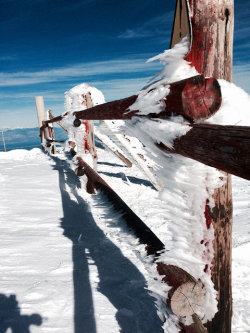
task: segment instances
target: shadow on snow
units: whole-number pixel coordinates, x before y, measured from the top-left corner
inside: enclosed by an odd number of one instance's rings
[[[30,333],[30,325],[34,325],[39,326],[42,324],[42,317],[38,314],[26,315],[22,315],[15,295],[7,296],[3,294],[0,294],[0,333],[6,333],[9,328],[12,333]]]
[[[93,303],[89,273],[89,265],[88,260],[90,259],[97,268],[99,280],[97,290],[105,296],[117,310],[116,317],[121,333],[157,333],[162,332],[162,323],[157,314],[154,300],[145,289],[147,287],[145,279],[138,269],[123,255],[119,248],[108,239],[104,233],[97,225],[92,215],[90,207],[79,194],[77,190],[81,187],[81,183],[74,173],[69,167],[67,162],[54,157],[53,160],[57,163],[54,167],[59,173],[59,181],[61,193],[64,216],[61,222],[61,226],[64,231],[64,236],[68,237],[72,242],[73,277],[74,293],[74,317],[75,333],[97,333],[95,317],[105,315],[102,313],[95,313]],[[100,201],[100,206],[104,203]],[[98,195],[96,199],[98,202]]]

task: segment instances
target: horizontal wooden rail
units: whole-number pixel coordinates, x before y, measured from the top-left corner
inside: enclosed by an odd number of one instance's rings
[[[157,144],[163,151],[177,153],[181,155],[195,160],[207,165],[248,180],[250,180],[250,127],[238,126],[227,126],[208,124],[194,124],[189,126],[193,128],[185,135],[179,138],[174,141],[173,150],[166,147],[163,143]]]
[[[164,250],[164,245],[148,227],[144,223],[140,218],[136,215],[106,182],[80,157],[77,157],[78,163],[80,168],[84,170],[84,172],[88,178],[94,185],[98,189],[102,190],[105,194],[112,202],[115,208],[123,210],[124,216],[123,216],[127,223],[129,228],[131,228],[135,231],[137,236],[143,244],[147,245],[148,254],[155,254],[159,251]]]
[[[205,328],[198,317],[195,312],[203,302],[204,292],[201,283],[195,280],[191,275],[180,268],[173,265],[168,265],[160,262],[156,262],[158,274],[162,276],[162,280],[172,287],[168,294],[167,302],[174,313],[179,316],[192,316],[194,320],[194,324],[192,324],[192,333],[197,333],[206,332]],[[81,175],[85,174],[94,185],[98,189],[103,192],[108,199],[114,206],[114,208],[123,213],[122,217],[125,221],[130,230],[132,230],[142,244],[146,245],[146,250],[148,255],[154,255],[156,261],[159,256],[160,251],[164,250],[164,244],[159,239],[146,225],[128,206],[108,184],[80,157],[77,157],[79,168],[83,170]]]
[[[221,104],[221,92],[219,84],[217,80],[213,78],[205,78],[201,75],[197,76],[193,77],[170,84],[169,85],[170,92],[162,100],[165,106],[164,110],[159,113],[152,113],[147,115],[147,117],[156,118],[177,115],[181,115],[189,121],[206,119],[208,118],[218,111]],[[144,116],[139,114],[139,110],[129,111],[129,107],[134,104],[138,97],[136,94],[127,98],[116,101],[106,103],[81,111],[74,112],[76,118],[86,120],[105,120],[126,119],[130,119],[135,116]],[[62,121],[63,116],[59,116],[47,121],[43,122],[41,129],[44,129],[49,123]],[[152,93],[152,90],[147,93]]]

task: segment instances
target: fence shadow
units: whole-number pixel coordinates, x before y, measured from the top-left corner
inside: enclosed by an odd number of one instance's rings
[[[108,176],[123,179],[125,181],[129,180],[128,181],[134,184],[148,186],[146,187],[151,187],[153,190],[154,188],[150,181],[141,178],[130,176],[126,176],[125,173],[121,172],[116,173],[100,171],[99,174],[107,175]]]
[[[12,333],[30,333],[30,325],[42,326],[42,317],[38,314],[26,315],[22,315],[15,295],[7,296],[3,294],[0,294],[0,333],[6,333],[10,328]]]
[[[109,299],[116,310],[116,319],[120,328],[120,333],[137,333],[141,332],[146,333],[162,333],[162,323],[157,314],[156,308],[154,304],[154,300],[145,289],[147,287],[145,279],[138,269],[123,255],[119,248],[108,239],[104,233],[97,225],[93,217],[89,206],[78,193],[78,189],[81,185],[80,181],[69,167],[67,162],[52,156],[55,163],[54,169],[58,170],[64,216],[61,222],[61,226],[64,230],[63,234],[72,241],[73,276],[74,294],[74,317],[75,333],[96,333],[96,327],[95,316],[105,316],[105,308],[102,309],[103,313],[94,313],[93,296],[91,290],[89,271],[89,265],[95,265],[98,272],[97,290]]]

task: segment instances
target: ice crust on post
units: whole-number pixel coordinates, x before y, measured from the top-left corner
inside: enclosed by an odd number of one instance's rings
[[[191,274],[196,280],[200,280],[204,287],[205,295],[203,304],[197,312],[203,323],[212,319],[217,310],[216,294],[210,276],[210,265],[213,248],[207,248],[205,244],[209,239],[213,239],[213,231],[211,226],[207,232],[205,220],[204,209],[208,192],[212,194],[214,189],[220,186],[218,179],[219,172],[214,169],[197,162],[178,155],[166,154],[156,147],[155,143],[160,142],[171,148],[175,139],[186,134],[190,130],[189,123],[180,116],[174,116],[168,119],[137,119],[128,122],[130,136],[136,135],[144,145],[148,156],[156,162],[156,174],[164,186],[159,195],[162,201],[166,202],[166,209],[164,213],[165,224],[158,228],[158,236],[161,229],[166,228],[167,239],[162,240],[166,246],[166,250],[160,255],[158,261],[167,264],[171,264],[181,268]],[[137,101],[130,109],[140,109],[140,114],[148,114],[157,110],[161,111],[161,106],[158,102],[161,98],[163,89],[167,89],[167,84],[200,74],[184,60],[189,48],[189,39],[185,38],[173,48],[149,60],[160,60],[164,67],[162,71],[152,79],[159,79],[141,91]],[[171,333],[178,333],[180,329],[178,323],[180,319],[164,312],[168,318],[164,324],[164,329],[167,331],[171,329]],[[156,282],[148,281],[149,289],[153,291],[158,300],[161,311],[165,309],[160,305],[162,301],[164,286],[159,294],[159,287],[155,286]],[[192,323],[192,317],[181,317],[181,321],[187,325]],[[155,88],[154,94],[146,96],[148,101],[144,101],[145,94]],[[204,268],[207,264],[207,269],[204,273]],[[201,245],[201,238],[204,240]]]
[[[160,229],[166,235],[166,239],[161,239],[166,245],[166,249],[157,261],[168,264],[172,264],[185,270],[204,285],[205,293],[204,304],[197,312],[203,323],[212,319],[217,311],[216,291],[211,280],[211,261],[213,257],[213,249],[211,245],[214,238],[214,232],[212,226],[207,229],[204,209],[208,195],[213,193],[215,189],[222,185],[219,171],[200,163],[178,155],[164,153],[154,145],[160,142],[172,149],[175,139],[186,134],[190,128],[189,123],[180,116],[173,116],[168,119],[152,119],[139,118],[128,122],[130,136],[136,134],[145,147],[148,156],[153,159],[156,164],[155,171],[159,179],[165,185],[159,195],[162,201],[166,203],[165,218],[165,225],[157,228],[157,234],[160,235]],[[148,114],[152,112],[161,112],[162,105],[160,101],[162,97],[163,89],[167,90],[170,83],[199,74],[184,58],[189,51],[189,43],[186,37],[173,48],[149,60],[149,61],[158,60],[164,65],[164,69],[151,80],[158,78],[158,81],[152,83],[141,91],[137,100],[130,108],[130,110],[140,109],[140,114]],[[223,80],[219,80],[222,91],[222,106],[216,114],[203,122],[221,125],[240,125],[249,126],[250,120],[250,96],[240,88]],[[164,324],[164,328],[167,332],[176,333],[180,331],[178,324],[179,318],[165,313],[169,318]],[[157,298],[160,305],[163,293],[157,292],[156,282],[148,281],[149,287]],[[181,319],[185,325],[192,324],[192,318],[185,317]],[[211,202],[209,204],[212,208],[215,203]],[[153,90],[153,94],[146,94]],[[164,312],[164,306],[160,309]],[[210,243],[210,247],[205,245]]]
[[[92,87],[86,83],[82,83],[74,87],[65,93],[65,107],[66,115],[62,121],[63,125],[67,127],[68,131],[68,141],[76,143],[75,144],[76,157],[72,161],[76,164],[72,166],[74,170],[78,164],[76,161],[77,156],[83,157],[86,162],[93,168],[94,167],[92,155],[86,152],[86,150],[84,146],[84,142],[87,137],[87,129],[85,124],[83,123],[78,127],[74,127],[73,124],[75,119],[74,112],[87,109],[85,97],[90,92],[93,106],[104,103],[105,99],[101,91],[94,87]],[[84,177],[85,181],[87,180],[85,175]],[[67,148],[70,149],[70,147]]]

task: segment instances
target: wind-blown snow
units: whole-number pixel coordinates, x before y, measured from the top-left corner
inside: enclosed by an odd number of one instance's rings
[[[152,119],[135,117],[132,121],[128,122],[129,128],[125,127],[125,132],[132,136],[137,136],[144,145],[146,153],[156,164],[155,172],[164,187],[160,193],[160,198],[165,204],[165,218],[167,222],[164,226],[168,231],[166,239],[162,239],[167,248],[158,260],[167,264],[173,264],[185,270],[197,279],[201,279],[205,287],[205,300],[203,306],[198,314],[204,323],[212,319],[217,310],[216,292],[211,281],[211,263],[213,256],[213,248],[212,243],[214,234],[212,226],[207,230],[204,212],[206,201],[210,197],[209,206],[213,208],[212,193],[223,184],[223,176],[219,171],[187,158],[165,153],[155,146],[155,143],[162,143],[171,149],[175,139],[186,134],[189,129],[188,123],[180,116],[174,116],[168,119]],[[155,112],[160,112],[164,106],[163,95],[163,87],[167,88],[169,83],[200,74],[183,59],[188,50],[188,40],[185,38],[172,49],[166,51],[162,54],[149,60],[160,60],[165,67],[156,77],[161,78],[141,91],[137,100],[130,110],[140,109],[140,113],[145,115]],[[211,123],[236,125],[237,124],[247,125],[249,121],[249,96],[234,85],[220,80],[223,101],[221,109],[216,115],[208,120]],[[175,327],[170,333],[178,332],[177,322]],[[190,322],[190,318],[186,318],[187,322]],[[169,324],[167,319],[165,327]]]
[[[140,110],[139,115],[146,115],[150,113],[159,113],[164,110],[165,106],[164,99],[170,91],[169,84],[198,74],[196,70],[190,67],[188,63],[183,59],[188,52],[189,48],[189,42],[188,37],[184,37],[182,41],[176,44],[173,49],[166,50],[165,52],[148,60],[148,62],[159,60],[164,65],[164,69],[152,78],[151,82],[158,77],[158,80],[148,85],[148,86],[141,90],[136,101],[129,109],[131,111],[136,110]]]
[[[86,109],[85,101],[84,100],[84,96],[88,93],[90,93],[92,98],[93,104],[93,106],[104,103],[105,101],[104,97],[101,91],[94,87],[89,86],[87,83],[82,83],[70,89],[69,91],[65,92],[65,111],[71,113],[75,111],[80,111]]]
[[[85,96],[89,93],[91,96],[92,105],[95,106],[101,104],[105,102],[102,92],[86,83],[82,83],[70,89],[69,91],[65,92],[65,108],[66,114],[62,120],[62,124],[68,129],[68,141],[74,142],[76,146],[75,147],[76,156],[84,157],[85,161],[92,167],[94,167],[94,161],[92,156],[89,152],[85,150],[84,143],[87,139],[87,130],[86,126],[89,126],[83,121],[79,127],[74,127],[73,124],[76,118],[73,112],[87,109],[86,100]],[[76,168],[73,163],[71,167]],[[85,182],[88,180],[85,176]]]
[[[222,96],[222,104],[220,109],[213,116],[209,118],[206,122],[213,124],[225,125],[242,126],[250,126],[250,96],[241,88],[232,83],[230,83],[224,80],[218,80],[221,88]]]
[[[178,43],[171,49],[165,50],[164,53],[158,55],[149,59],[148,62],[151,62],[156,60],[160,60],[164,67],[164,69],[156,75],[152,80],[158,77],[161,79],[150,87],[158,87],[159,84],[171,83],[182,80],[186,78],[194,76],[199,74],[195,69],[195,68],[190,66],[188,62],[184,59],[187,54],[189,50],[190,44],[188,36],[186,36]]]

